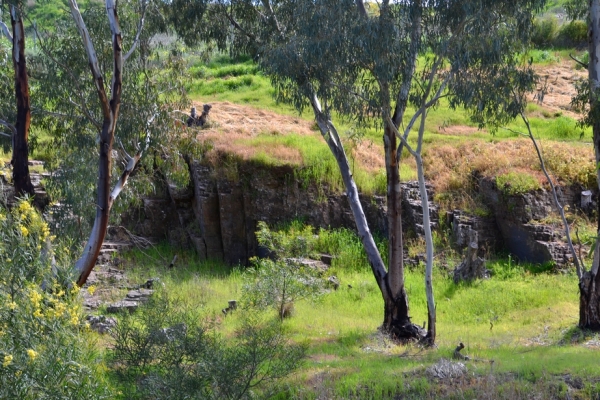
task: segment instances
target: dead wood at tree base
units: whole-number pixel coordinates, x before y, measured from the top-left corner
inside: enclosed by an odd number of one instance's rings
[[[391,339],[404,343],[413,341],[420,342],[426,342],[427,336],[427,332],[424,328],[413,323],[409,321],[404,323],[393,321],[390,327],[381,326],[382,332],[390,336]]]

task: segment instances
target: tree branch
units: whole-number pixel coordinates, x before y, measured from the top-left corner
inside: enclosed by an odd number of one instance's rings
[[[393,118],[392,118],[397,127],[402,122],[406,108],[408,104],[408,99],[412,83],[412,79],[416,66],[421,40],[422,30],[421,26],[422,16],[422,12],[420,2],[418,2],[415,16],[412,22],[411,39],[409,50],[409,68],[403,73],[403,81],[398,92],[396,102]],[[387,2],[383,2],[386,9],[388,8]]]
[[[9,29],[6,24],[2,21],[0,21],[0,28],[2,28],[2,31],[7,38],[10,42],[13,42],[13,37]]]
[[[269,16],[272,20],[277,31],[280,35],[283,35],[283,32],[269,0],[262,0],[262,3],[265,8],[268,12]]]
[[[564,209],[559,201],[556,188],[546,168],[544,160],[537,142],[534,137],[528,119],[521,110],[520,115],[527,128],[529,138],[530,138],[535,148],[540,164],[542,170],[549,184],[550,184],[555,204],[558,210],[562,220],[569,248],[571,252],[576,268],[577,275],[580,282],[583,275],[582,269],[585,269],[585,265],[583,264],[583,260],[580,260],[574,248],[571,238],[569,225],[564,213]]]
[[[5,121],[0,119],[0,125],[2,125],[6,127],[12,131],[13,135],[15,135],[17,134],[17,130],[15,126],[14,125],[9,123]]]
[[[88,30],[84,22],[76,0],[69,0],[70,10],[83,42],[87,54],[90,67],[100,100],[100,103],[103,113],[105,119],[111,119],[111,113],[102,75],[100,70],[98,58]],[[112,30],[113,27],[112,20],[110,25]],[[107,1],[107,11],[109,6]]]
[[[452,76],[452,73],[449,73],[445,80],[440,86],[431,100],[423,104],[423,106],[414,114],[406,128],[403,136],[401,139],[401,143],[399,146],[397,154],[398,162],[400,158],[402,151],[402,147],[407,143],[407,139],[410,132],[415,123],[422,113],[432,106],[442,97],[442,93],[445,89]],[[394,123],[394,130],[399,133]],[[437,67],[433,66],[437,69]]]
[[[240,24],[235,20],[231,14],[226,11],[225,10],[225,15],[232,25],[232,26],[250,39],[254,41],[257,41],[255,35],[254,35],[242,28]]]
[[[355,1],[360,15],[362,16],[360,17],[367,18],[368,16],[368,14],[364,4],[363,0],[357,0]]]
[[[569,54],[569,57],[577,63],[583,67],[587,70],[589,65],[581,61],[576,58],[571,54]]]
[[[129,177],[135,168],[142,156],[144,151],[148,149],[150,141],[150,125],[154,120],[157,114],[155,114],[147,121],[146,132],[146,138],[145,142],[146,144],[143,149],[138,149],[137,153],[133,157],[129,156],[122,145],[123,150],[128,158],[128,162],[124,170],[112,191],[109,198],[109,211],[112,206],[115,200],[126,186]]]
[[[125,55],[123,58],[123,61],[126,61],[133,53],[137,47],[139,43],[139,39],[142,31],[143,29],[145,19],[145,15],[147,8],[147,4],[146,0],[141,0],[142,8],[142,14],[139,21],[138,25],[138,29],[133,43],[130,49]]]

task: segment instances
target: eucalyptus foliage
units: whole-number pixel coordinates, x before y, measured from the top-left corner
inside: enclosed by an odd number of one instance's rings
[[[540,0],[522,1],[411,1],[383,2],[379,7],[371,5],[378,17],[363,18],[359,15],[354,0],[335,1],[326,0],[318,2],[306,1],[288,2],[276,9],[280,24],[286,27],[285,35],[275,36],[263,47],[258,59],[273,80],[280,100],[291,103],[301,110],[310,104],[308,94],[314,90],[328,110],[335,111],[348,118],[363,123],[369,122],[368,117],[404,112],[406,105],[396,101],[403,82],[411,82],[411,103],[420,107],[426,82],[431,72],[434,60],[441,59],[436,80],[449,79],[447,94],[451,107],[466,106],[480,125],[490,122],[501,124],[516,116],[519,105],[508,102],[512,95],[504,81],[508,73],[517,74],[516,68],[521,60],[516,55],[526,49],[534,15],[545,2]],[[518,83],[532,87],[533,77],[529,69],[519,76]],[[416,36],[413,30],[416,16],[420,16],[421,28]],[[410,72],[417,56],[417,70]]]
[[[319,128],[337,162],[344,181],[354,217],[373,272],[384,298],[384,329],[401,338],[423,337],[422,329],[410,322],[407,297],[404,284],[399,164],[403,147],[414,123],[421,118],[417,148],[409,150],[417,160],[424,211],[427,203],[421,156],[426,113],[445,96],[451,108],[465,107],[480,127],[488,125],[494,129],[520,114],[525,105],[524,97],[516,95],[534,87],[535,78],[530,65],[521,65],[519,56],[528,46],[534,16],[545,4],[545,0],[409,0],[371,2],[365,3],[361,0],[259,0],[216,1],[210,17],[225,19],[233,31],[231,47],[234,53],[239,43],[251,42],[256,50],[253,54],[274,85],[278,100],[294,105],[299,111],[312,108]],[[386,167],[389,246],[388,264],[386,268],[372,238],[357,193],[343,145],[331,116],[333,112],[361,126],[373,124],[383,128]],[[426,233],[428,260],[426,278],[429,318],[428,339],[431,344],[435,339],[435,309],[431,283],[433,255],[431,235]],[[411,118],[404,118],[409,104],[418,110]],[[211,35],[204,35],[203,40],[215,40]]]
[[[32,61],[32,74],[36,77],[37,103],[44,105],[35,110],[44,127],[51,136],[50,146],[53,156],[48,166],[55,171],[48,185],[53,198],[60,199],[66,205],[59,210],[78,215],[77,224],[80,233],[86,234],[96,210],[94,204],[97,175],[97,140],[102,121],[102,111],[99,105],[97,92],[90,75],[89,66],[80,36],[70,16],[66,16],[56,21],[52,30],[39,30],[38,35],[40,52]],[[141,150],[160,158],[169,158],[175,154],[179,140],[171,136],[176,129],[172,110],[186,108],[187,104],[183,83],[186,76],[182,54],[176,43],[171,47],[154,44],[151,39],[160,29],[152,23],[157,5],[151,2],[119,1],[119,18],[122,31],[124,57],[134,47],[124,63],[121,104],[113,152],[112,183],[116,182],[127,160],[126,154],[132,155]],[[113,70],[113,54],[106,12],[102,4],[91,3],[81,12],[94,43],[105,83],[111,82]],[[123,192],[124,200],[116,204],[115,216],[119,215],[126,205],[141,198],[141,194],[152,191],[155,169],[154,156],[141,158],[127,190]],[[62,219],[65,223],[73,219]]]

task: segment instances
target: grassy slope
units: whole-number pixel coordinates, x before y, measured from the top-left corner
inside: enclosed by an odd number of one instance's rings
[[[454,285],[443,266],[437,265],[434,280],[438,314],[438,341],[435,349],[423,349],[415,345],[396,346],[377,332],[382,316],[383,303],[378,289],[361,251],[358,239],[347,232],[331,233],[344,244],[338,247],[325,244],[320,250],[329,250],[338,256],[328,274],[335,274],[341,281],[340,289],[326,294],[317,302],[296,302],[294,316],[284,322],[294,341],[309,343],[309,358],[297,374],[288,381],[290,387],[283,397],[312,398],[346,398],[361,388],[369,388],[374,398],[386,398],[381,393],[401,393],[414,395],[418,398],[437,398],[446,382],[432,382],[423,371],[442,358],[450,358],[454,347],[461,341],[467,346],[464,352],[478,361],[467,362],[468,370],[480,377],[488,377],[491,368],[497,378],[509,376],[513,388],[523,388],[533,384],[546,398],[565,373],[587,381],[586,390],[593,392],[593,382],[599,375],[597,336],[582,339],[580,332],[574,329],[577,319],[577,279],[573,274],[533,273],[524,266],[500,260],[488,266],[496,272],[494,278],[467,285]],[[177,270],[164,272],[162,261],[154,264],[151,259],[138,253],[129,256],[127,263],[147,265],[139,278],[159,275],[169,291],[178,293],[193,307],[202,307],[207,315],[213,315],[223,333],[232,332],[239,320],[234,316],[221,318],[220,311],[231,298],[239,299],[242,282],[240,271],[213,264],[200,264],[193,253],[179,253],[181,261]],[[423,270],[416,268],[407,271],[406,283],[413,318],[416,323],[426,319],[426,301],[424,295]],[[496,399],[503,388],[499,385],[483,388],[481,383],[471,383],[474,394],[486,391]],[[173,249],[164,248],[159,251],[165,259],[170,259]],[[358,398],[371,397],[362,392]],[[588,398],[584,391],[579,391],[583,398]],[[158,252],[150,255],[156,259]]]
[[[206,66],[192,63],[190,71],[195,80],[189,86],[190,95],[197,102],[227,101],[273,111],[298,118],[298,114],[288,106],[277,103],[273,97],[273,91],[267,78],[261,75],[250,61],[236,62],[223,55]],[[517,120],[492,135],[486,130],[478,130],[470,121],[467,114],[461,110],[450,110],[443,100],[438,107],[430,112],[427,120],[425,141],[426,145],[425,158],[427,163],[428,152],[434,154],[430,149],[446,146],[457,148],[467,143],[495,143],[503,141],[525,140],[516,132],[525,130],[523,123]],[[581,155],[589,153],[587,162],[592,165],[590,148],[591,134],[589,129],[582,130],[576,126],[576,120],[556,110],[549,110],[545,106],[532,103],[527,110],[534,134],[542,141],[542,146],[553,148],[557,142],[562,147],[569,146],[575,149],[572,153]],[[281,144],[299,150],[303,157],[305,165],[318,171],[330,171],[336,168],[325,144],[315,131],[315,140],[297,137],[293,139],[287,136],[259,135],[253,139],[245,141],[247,146],[256,146],[266,141],[274,145]],[[383,179],[374,180],[372,171],[368,173],[358,161],[355,174],[359,187],[366,192],[384,192],[385,184]],[[532,56],[537,65],[552,65],[558,62],[568,62],[563,52],[534,51]],[[361,129],[361,140],[377,148],[381,148],[381,131],[375,128]],[[406,153],[401,176],[406,180],[416,179],[413,159]],[[428,177],[436,187],[444,191],[448,188],[448,182],[435,182],[439,175],[430,169]],[[583,184],[586,178],[554,171],[565,182],[579,181]],[[355,130],[351,122],[335,118],[341,132],[350,132]],[[307,110],[300,117],[312,122],[312,114]],[[469,171],[463,171],[462,181],[467,180]],[[449,164],[460,163],[459,159],[449,160]],[[282,160],[264,160],[268,162],[286,162]],[[489,174],[501,173],[502,171],[490,170]],[[407,115],[409,119],[414,110],[408,110]],[[531,162],[529,168],[540,169]],[[325,180],[330,178],[331,174],[326,174]],[[346,146],[352,146],[352,142],[348,141]],[[416,140],[414,134],[409,141]],[[464,186],[466,182],[461,182],[459,186]],[[335,187],[340,182],[333,182]],[[450,164],[445,168],[453,168]],[[496,164],[493,159],[490,164]]]

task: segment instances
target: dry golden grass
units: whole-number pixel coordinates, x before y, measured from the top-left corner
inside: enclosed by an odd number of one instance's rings
[[[217,154],[232,154],[245,160],[252,159],[262,155],[285,164],[298,165],[302,164],[302,156],[299,150],[269,141],[255,140],[261,136],[284,136],[292,134],[304,136],[315,136],[320,138],[320,133],[316,130],[313,122],[301,118],[278,114],[274,112],[258,109],[250,106],[235,104],[227,102],[213,102],[209,118],[209,127],[200,131],[198,139],[211,141],[214,147],[213,154],[209,154],[209,158],[216,160]],[[366,172],[375,174],[386,166],[383,157],[383,146],[368,140],[362,140],[352,147],[349,154],[357,165]],[[201,110],[202,104],[195,104],[197,108]]]
[[[483,176],[490,177],[501,175],[510,171],[525,173],[533,176],[545,187],[546,181],[539,164],[533,145],[529,139],[519,138],[495,142],[491,142],[479,139],[474,139],[458,144],[446,144],[438,146],[430,146],[426,148],[424,160],[427,177],[437,192],[450,191],[468,187],[471,175],[474,171]],[[540,143],[550,174],[560,177],[561,183],[568,183],[577,182],[585,185],[595,178],[593,149],[589,146],[584,146],[561,142],[548,141]]]
[[[198,139],[209,140],[213,143],[215,151],[234,154],[244,159],[251,159],[262,153],[267,155],[277,160],[285,161],[292,164],[299,164],[302,160],[300,153],[296,150],[280,145],[253,143],[252,139],[264,134],[276,136],[293,134],[304,135],[319,135],[312,128],[313,124],[309,121],[243,105],[239,105],[227,102],[213,102],[209,118],[209,127],[198,134]],[[201,108],[202,104],[195,104],[196,108]]]
[[[433,142],[425,147],[424,154],[426,177],[437,193],[466,191],[470,186],[473,173],[488,177],[498,176],[510,171],[531,175],[543,186],[547,186],[532,143],[528,138],[507,139],[492,141],[471,136],[477,132],[477,128],[458,125],[443,128],[441,134],[445,136],[465,137],[469,139],[452,142]],[[268,139],[272,136],[281,137],[291,134],[318,137],[321,141],[319,132],[314,129],[314,123],[308,120],[226,102],[214,102],[209,119],[209,127],[200,131],[197,138],[211,141],[215,147],[209,158],[218,163],[224,153],[246,160],[265,157],[277,164],[301,165],[304,160],[299,149]],[[559,177],[560,184],[577,182],[587,186],[594,183],[595,177],[593,150],[591,145],[546,140],[540,142],[550,174]],[[373,176],[385,168],[382,144],[366,139],[348,146],[353,165]],[[414,159],[409,156],[402,161],[414,168]]]
[[[541,65],[535,67],[536,72],[540,77],[540,82],[537,86],[537,92],[545,90],[542,103],[545,109],[554,112],[559,112],[564,115],[574,118],[579,118],[580,116],[572,111],[570,105],[571,99],[577,93],[573,84],[577,80],[586,78],[586,72],[583,70],[577,70],[574,68],[575,62],[562,62],[551,65]],[[533,102],[537,101],[533,94],[529,97],[529,101]],[[533,114],[532,116],[542,117],[541,113]]]

